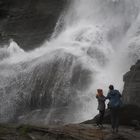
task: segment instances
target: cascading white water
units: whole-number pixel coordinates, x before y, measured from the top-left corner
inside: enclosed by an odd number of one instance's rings
[[[88,1],[82,0],[73,0],[71,5],[63,20],[64,21],[63,25],[64,27],[61,33],[58,38],[62,39],[72,39],[68,42],[74,41],[80,45],[81,51],[84,47],[85,51],[89,52],[88,49],[90,50],[90,55],[87,52],[87,56],[91,56],[92,56],[91,61],[92,61],[97,57],[98,63],[93,62],[90,66],[95,66],[94,71],[96,68],[99,73],[96,80],[96,87],[100,86],[106,89],[109,83],[113,83],[118,88],[122,91],[123,83],[122,77],[124,73],[129,70],[129,68],[139,57],[139,45],[136,46],[135,45],[131,47],[133,49],[130,49],[132,39],[139,27],[139,19],[140,1],[138,0],[130,1],[132,0],[86,0]],[[99,64],[104,64],[104,60],[107,63],[103,66]],[[97,53],[102,53],[101,55]],[[134,47],[135,46],[135,49],[133,50]],[[132,54],[131,56],[130,58],[130,54]],[[96,49],[97,46],[97,51]]]
[[[0,53],[0,121],[9,121],[12,117],[17,115],[21,104],[27,108],[31,98],[34,109],[33,110],[41,109],[40,105],[42,100],[41,97],[45,95],[48,90],[50,90],[50,95],[49,96],[52,100],[43,118],[49,124],[50,118],[53,119],[52,115],[55,112],[63,112],[61,117],[64,116],[63,120],[67,123],[70,122],[79,122],[93,117],[96,113],[96,103],[95,96],[97,88],[103,88],[106,95],[107,89],[109,84],[114,84],[117,89],[122,90],[123,84],[123,74],[129,70],[130,66],[136,62],[140,55],[139,29],[140,17],[139,11],[140,9],[140,1],[138,0],[73,0],[68,10],[61,17],[52,36],[51,40],[40,47],[29,52],[26,52],[19,48],[16,43],[12,41],[10,46],[5,48],[1,48]],[[39,100],[37,107],[34,104],[32,97],[37,92],[35,92],[38,81],[41,87],[39,90],[40,94],[37,99]],[[50,86],[48,77],[51,76],[50,71],[54,71],[57,67],[57,71],[55,76],[56,80],[54,80],[53,85]],[[74,84],[76,75],[72,73],[77,73],[77,68],[81,70],[83,75],[80,73],[79,78],[76,79],[78,84]],[[58,109],[57,107],[61,102],[65,102]],[[46,86],[52,87],[46,91],[45,92]],[[57,95],[57,91],[61,88],[61,92]],[[89,85],[84,87],[83,83]],[[26,114],[18,114],[23,116],[21,118]],[[55,116],[54,119],[60,119]],[[29,112],[28,108],[25,113]],[[55,62],[55,66],[51,65]],[[35,119],[30,122],[36,121]],[[45,75],[46,72],[49,75]],[[44,77],[46,78],[44,83]],[[39,119],[38,115],[36,119]]]

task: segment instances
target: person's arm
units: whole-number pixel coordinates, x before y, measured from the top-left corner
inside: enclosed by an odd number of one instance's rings
[[[96,98],[98,99],[98,94],[96,94]]]
[[[105,98],[106,99],[110,99],[110,94],[109,92]]]

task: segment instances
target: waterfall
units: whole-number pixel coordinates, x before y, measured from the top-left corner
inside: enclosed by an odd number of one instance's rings
[[[16,121],[24,123],[36,123],[43,124],[66,123],[79,122],[93,118],[97,111],[97,102],[95,98],[96,90],[98,88],[103,88],[105,96],[107,93],[109,84],[114,84],[115,87],[121,91],[123,87],[123,74],[127,72],[132,64],[134,64],[140,57],[140,42],[139,40],[140,36],[139,32],[140,26],[140,16],[139,12],[140,8],[140,1],[138,0],[73,0],[66,12],[65,10],[59,19],[53,34],[50,40],[45,42],[43,45],[31,51],[27,52],[20,48],[15,41],[11,40],[9,45],[3,46],[0,50],[0,122],[12,122]]]

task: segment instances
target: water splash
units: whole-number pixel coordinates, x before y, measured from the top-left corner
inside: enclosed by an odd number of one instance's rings
[[[78,0],[74,0],[67,11],[60,18],[50,41],[48,41],[38,48],[29,52],[25,52],[13,41],[10,43],[9,47],[1,48],[0,53],[0,121],[9,121],[17,119],[22,122],[42,123],[42,119],[47,124],[62,121],[66,123],[73,122],[79,122],[93,117],[96,113],[96,105],[95,96],[97,88],[103,88],[106,94],[108,89],[107,88],[110,83],[114,84],[116,88],[122,90],[123,84],[122,78],[124,73],[128,71],[131,65],[136,62],[140,55],[139,31],[140,13],[139,15],[140,4],[139,0]]]

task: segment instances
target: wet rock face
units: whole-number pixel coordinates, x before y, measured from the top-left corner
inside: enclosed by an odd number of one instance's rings
[[[124,81],[125,83],[123,93],[123,99],[126,104],[133,104],[139,106],[140,106],[140,60],[135,64],[137,65],[132,66],[129,72],[124,75]]]
[[[0,0],[0,42],[1,44],[6,43],[8,42],[9,38],[13,38],[20,46],[26,50],[29,50],[34,48],[41,44],[41,43],[50,37],[53,31],[59,16],[63,9],[65,4],[66,4],[66,0],[26,0],[22,1],[16,0]]]

